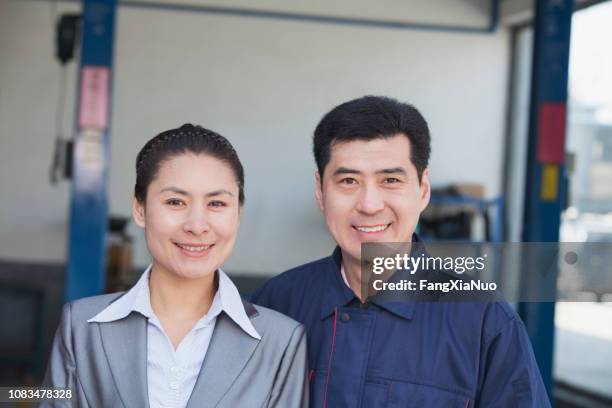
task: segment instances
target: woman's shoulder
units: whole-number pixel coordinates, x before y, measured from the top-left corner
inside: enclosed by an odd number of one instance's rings
[[[85,323],[90,319],[95,316],[111,304],[123,296],[126,292],[117,292],[113,293],[82,298],[66,303],[64,306],[62,314],[64,318],[69,317],[72,324],[79,323]]]
[[[256,314],[251,316],[251,321],[256,329],[262,336],[262,338],[266,335],[271,336],[272,335],[276,337],[290,338],[295,335],[303,332],[303,327],[300,323],[293,319],[274,310],[258,305],[253,304]]]

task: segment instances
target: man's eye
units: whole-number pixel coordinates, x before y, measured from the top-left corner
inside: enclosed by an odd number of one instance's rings
[[[356,179],[348,177],[340,180],[340,183],[343,184],[350,185],[355,184],[357,183]]]
[[[209,204],[210,206],[218,208],[227,206],[226,205],[226,203],[222,201],[216,200],[215,201],[211,201]]]
[[[166,203],[167,204],[171,206],[182,206],[186,204],[182,201],[183,200],[173,198],[167,200]]]
[[[387,177],[389,178],[385,178],[384,183],[389,184],[400,183],[401,181],[400,179],[393,177]]]

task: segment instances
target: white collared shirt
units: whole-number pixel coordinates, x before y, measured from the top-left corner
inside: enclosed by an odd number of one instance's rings
[[[347,287],[351,288],[350,287],[343,265],[342,264],[340,270],[342,278]]]
[[[246,313],[238,290],[226,274],[219,268],[218,273],[218,287],[208,313],[198,320],[190,331],[182,340],[175,350],[170,340],[153,310],[150,302],[149,279],[151,266],[149,266],[135,285],[125,294],[88,321],[100,323],[112,322],[126,317],[132,312],[139,312],[148,319],[147,332],[147,377],[149,404],[151,408],[185,407],[188,401],[196,382],[214,330],[217,316],[223,311],[247,334],[258,340],[262,338],[255,329]]]

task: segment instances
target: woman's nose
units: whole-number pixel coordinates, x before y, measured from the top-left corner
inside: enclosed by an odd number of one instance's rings
[[[196,235],[199,235],[208,231],[210,228],[208,217],[205,210],[199,209],[194,209],[196,208],[190,210],[185,221],[183,225],[185,232],[190,232]]]

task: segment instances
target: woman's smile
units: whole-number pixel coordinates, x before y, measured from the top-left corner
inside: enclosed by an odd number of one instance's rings
[[[190,258],[200,258],[208,255],[214,246],[214,244],[190,244],[180,243],[174,242],[174,245],[179,248],[180,252],[184,255]]]

